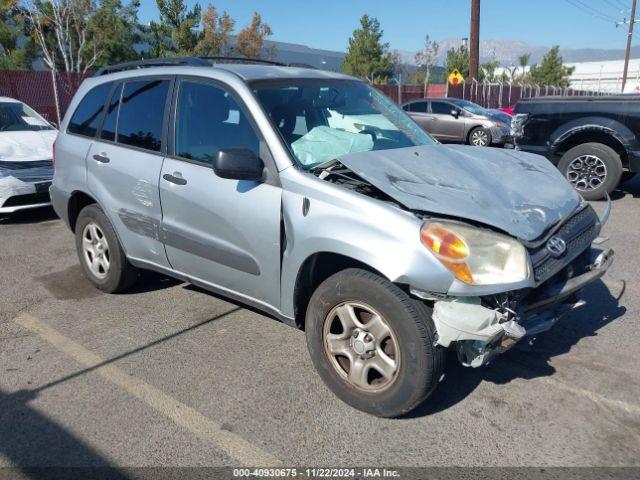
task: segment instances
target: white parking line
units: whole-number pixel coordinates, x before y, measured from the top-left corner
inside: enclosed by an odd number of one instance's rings
[[[278,466],[282,463],[275,457],[236,434],[222,429],[220,425],[187,405],[166,394],[157,388],[141,380],[126,373],[114,365],[108,364],[97,367],[95,372],[107,380],[120,387],[152,408],[179,425],[187,429],[203,441],[212,443],[234,459],[247,466],[258,466],[263,467]],[[37,334],[59,351],[73,358],[84,367],[94,367],[104,362],[104,359],[45,324],[38,319],[28,314],[22,314],[14,320],[17,324]]]

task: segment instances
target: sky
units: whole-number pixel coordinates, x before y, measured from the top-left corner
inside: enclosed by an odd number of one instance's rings
[[[302,44],[316,48],[345,51],[348,45],[348,39],[364,13],[377,17],[384,31],[384,39],[394,49],[413,51],[420,49],[425,33],[437,40],[468,36],[470,16],[470,0],[252,0],[201,0],[202,6],[212,3],[220,10],[226,10],[237,21],[236,30],[248,24],[254,11],[259,11],[273,30],[272,40]],[[628,24],[615,28],[615,20],[628,19],[631,0],[481,0],[481,39],[506,39],[523,41],[533,46],[550,46],[558,44],[563,48],[625,49]],[[139,20],[144,23],[157,19],[156,0],[141,0]],[[196,0],[185,0],[187,4],[193,5]],[[626,12],[622,13],[624,5],[628,5]]]

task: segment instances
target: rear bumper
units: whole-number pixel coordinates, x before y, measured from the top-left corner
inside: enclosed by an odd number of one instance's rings
[[[54,185],[52,185],[49,190],[50,193],[51,203],[55,212],[65,223],[70,228],[68,209],[70,196],[65,192],[61,190]]]

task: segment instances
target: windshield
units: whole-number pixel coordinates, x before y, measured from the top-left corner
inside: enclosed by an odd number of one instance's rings
[[[381,93],[362,82],[338,80],[293,80],[274,83],[270,82],[255,86],[254,91],[296,160],[303,168],[308,169],[352,152],[393,149],[437,143],[406,115],[404,111]]]
[[[20,102],[0,102],[0,132],[5,131],[29,131],[50,130],[54,128],[28,106]]]
[[[478,115],[489,115],[488,110],[474,103],[464,100],[457,99],[455,100],[449,100],[455,105],[464,109],[473,114]]]

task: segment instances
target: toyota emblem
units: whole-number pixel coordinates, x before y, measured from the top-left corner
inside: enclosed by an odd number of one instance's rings
[[[566,251],[566,245],[565,241],[561,238],[557,236],[553,236],[547,241],[546,248],[553,256],[557,258],[562,256]]]

